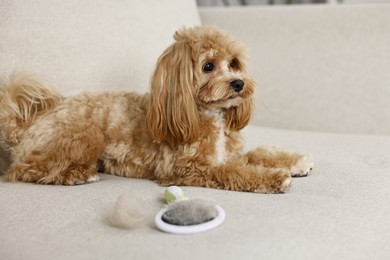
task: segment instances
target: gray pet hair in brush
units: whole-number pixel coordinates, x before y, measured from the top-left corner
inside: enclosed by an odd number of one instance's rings
[[[168,209],[162,216],[162,220],[170,224],[181,226],[195,225],[207,222],[217,217],[219,212],[211,202],[205,200],[195,199],[190,200],[185,200],[172,203],[168,205]]]

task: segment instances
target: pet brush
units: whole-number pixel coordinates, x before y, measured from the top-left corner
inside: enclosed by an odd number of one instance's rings
[[[211,202],[205,200],[195,199],[190,199],[186,197],[182,189],[176,186],[170,186],[165,190],[164,195],[166,201],[168,205],[160,210],[155,217],[155,223],[157,228],[165,232],[177,234],[192,234],[207,231],[215,228],[222,224],[225,218],[225,211],[220,206],[212,204]]]

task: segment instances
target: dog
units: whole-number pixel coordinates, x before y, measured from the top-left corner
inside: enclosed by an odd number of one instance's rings
[[[171,185],[198,186],[238,191],[266,193],[283,193],[290,187],[293,176],[307,176],[313,166],[313,162],[303,154],[271,147],[260,147],[244,154],[240,130],[247,125],[253,113],[255,82],[247,72],[246,63],[247,56],[245,46],[226,32],[214,26],[200,26],[177,30],[174,35],[174,43],[167,48],[159,58],[151,82],[151,92],[146,94],[118,92],[86,93],[66,98],[53,88],[33,76],[22,73],[13,74],[0,86],[0,142],[3,148],[10,151],[12,162],[4,177],[5,181],[16,181],[46,184],[75,185],[99,181],[98,171],[126,177],[149,179],[165,186]]]

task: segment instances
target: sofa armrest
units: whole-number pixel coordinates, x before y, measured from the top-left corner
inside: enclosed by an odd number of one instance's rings
[[[251,59],[248,67],[258,83],[256,98],[256,112],[252,124],[291,129],[351,133],[390,135],[390,5],[372,5],[370,6],[324,6],[225,8],[200,8],[201,21],[205,24],[215,24],[228,30],[249,46]]]

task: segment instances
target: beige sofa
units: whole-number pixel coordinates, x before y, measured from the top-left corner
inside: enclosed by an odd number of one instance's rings
[[[270,195],[234,192],[193,187],[184,187],[185,192],[192,198],[210,198],[226,210],[226,222],[215,230],[195,235],[169,235],[156,230],[152,219],[163,205],[162,196],[164,189],[151,181],[130,179],[102,174],[100,183],[69,187],[0,182],[0,259],[283,259],[389,259],[390,255],[390,68],[390,5],[356,6],[317,6],[198,9],[192,0],[102,1],[25,0],[25,1],[0,1],[0,73],[4,75],[15,69],[24,69],[38,73],[69,95],[85,91],[112,90],[147,91],[151,72],[158,56],[172,41],[172,33],[180,27],[209,23],[216,24],[230,31],[249,46],[251,53],[250,70],[257,81],[256,112],[251,125],[244,130],[247,148],[268,144],[293,148],[311,154],[316,164],[310,177],[293,179],[293,187],[285,194]],[[134,230],[120,230],[108,225],[107,220],[116,199],[121,193],[135,197],[143,206],[146,224]],[[7,169],[7,159],[3,154],[0,163],[1,170]]]

